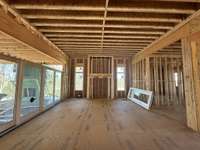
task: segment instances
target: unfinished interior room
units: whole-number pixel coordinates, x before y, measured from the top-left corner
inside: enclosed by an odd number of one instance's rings
[[[0,150],[200,150],[200,0],[0,0]]]

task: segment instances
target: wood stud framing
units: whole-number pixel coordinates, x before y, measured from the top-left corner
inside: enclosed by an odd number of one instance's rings
[[[67,78],[64,82],[70,85],[69,90],[69,96],[75,96],[78,94],[74,90],[74,69],[76,65],[84,65],[84,90],[82,93],[83,97],[92,98],[106,98],[125,97],[131,79],[134,87],[151,90],[154,92],[154,104],[157,106],[168,106],[177,104],[186,105],[187,111],[187,122],[188,126],[196,130],[200,130],[200,107],[199,103],[200,97],[199,92],[200,88],[199,83],[200,76],[199,57],[199,50],[200,28],[199,24],[200,12],[200,0],[146,0],[142,1],[136,0],[103,0],[99,1],[89,0],[76,0],[76,3],[72,0],[63,1],[49,0],[45,1],[41,0],[34,1],[22,0],[0,0],[0,15],[3,21],[0,22],[0,53],[19,58],[41,63],[66,63],[65,53],[71,56],[69,64],[65,64],[65,69],[66,73],[63,78]],[[126,66],[126,90],[123,92],[116,92],[116,79],[115,70],[117,64],[122,64]],[[67,65],[69,68],[69,76],[67,76]],[[175,81],[175,75],[178,75],[178,81]],[[128,61],[132,55],[132,63]],[[5,25],[9,24],[9,28]],[[24,37],[20,37],[22,33]],[[132,77],[129,76],[132,72]],[[69,79],[69,84],[66,80]],[[128,66],[132,64],[132,67]]]
[[[147,58],[146,58],[135,64],[133,64],[133,87],[152,90],[154,94],[154,101],[155,105],[159,106],[164,105],[170,106],[171,105],[181,104],[185,104],[184,99],[184,93],[183,76],[182,61],[181,57],[158,57],[151,56]],[[177,73],[178,77],[177,84],[175,78],[175,73]]]

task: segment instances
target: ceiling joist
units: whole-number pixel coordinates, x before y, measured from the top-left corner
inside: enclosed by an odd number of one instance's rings
[[[171,30],[178,24],[197,11],[200,7],[198,0],[145,0],[141,1],[137,0],[122,0],[124,1],[116,0],[105,0],[97,1],[93,0],[87,1],[79,0],[75,1],[71,0],[63,1],[51,0],[44,1],[40,0],[36,1],[17,0],[7,0],[9,4],[21,14],[25,19],[29,21],[31,25],[35,27],[53,43],[66,53],[72,55],[73,52],[77,54],[90,52],[86,49],[98,46],[95,53],[107,53],[107,48],[113,51],[117,50],[120,55],[127,52],[127,54],[135,55],[136,53],[148,48],[154,42]],[[169,46],[171,52],[179,48],[181,43],[177,43],[170,47]],[[130,48],[134,52],[128,52],[118,47]],[[158,53],[170,53],[165,49],[166,50]],[[135,51],[135,46],[141,47]],[[73,49],[76,48],[81,48],[79,49]],[[81,52],[77,51],[81,50]]]

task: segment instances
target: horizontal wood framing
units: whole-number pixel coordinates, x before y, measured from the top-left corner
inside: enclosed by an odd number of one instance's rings
[[[0,31],[0,54],[2,54],[14,57],[18,59],[26,60],[27,61],[31,61],[35,63],[39,63],[54,64],[60,64],[61,62],[51,57],[50,56],[40,52],[40,51],[37,50],[22,43],[8,35]]]
[[[158,39],[168,31],[194,13],[199,9],[199,1],[160,1],[156,0],[150,1],[146,0],[141,2],[136,0],[132,1],[124,0],[123,2],[119,0],[110,0],[94,1],[90,0],[84,1],[78,0],[75,4],[72,0],[64,1],[58,1],[54,0],[50,1],[42,1],[40,0],[36,2],[32,1],[20,0],[15,1],[13,0],[7,0],[8,4],[15,9],[26,19],[56,45],[60,46],[56,41],[61,41],[66,42],[67,51],[64,47],[58,47],[69,55],[84,54],[91,54],[87,47],[84,47],[78,42],[87,41],[88,43],[97,42],[100,48],[93,51],[99,54],[106,52],[106,41],[111,40],[115,42],[111,47],[111,48],[115,54],[115,49],[119,49],[120,44],[125,45],[127,40],[131,42],[135,40],[142,42],[149,39],[149,44],[143,46],[136,52],[126,54],[129,55],[135,55],[136,53],[141,51],[154,41]],[[73,41],[75,45],[83,47],[83,51],[76,50],[72,49],[68,43],[68,42]],[[133,51],[138,50],[137,47],[131,46],[130,47]],[[119,50],[123,53],[126,48]],[[93,48],[97,47],[93,44]]]
[[[194,14],[184,21],[176,26],[176,27],[158,39],[147,47],[142,51],[137,54],[138,55],[133,56],[133,63],[135,63],[149,55],[156,52],[161,49],[183,38],[190,36],[191,39],[193,36],[197,37],[197,35],[195,34],[199,29],[194,32],[192,32],[191,24],[192,24],[197,20],[199,20],[200,14],[200,10],[194,13]],[[198,28],[199,26],[195,27]]]
[[[5,3],[2,1],[0,1],[0,7],[1,5],[0,12],[0,16],[1,20],[0,25],[0,31],[8,35],[15,40],[15,44],[13,45],[21,45],[27,47],[28,50],[29,48],[29,52],[33,51],[33,55],[36,54],[36,58],[37,56],[38,58],[36,50],[37,52],[46,57],[49,57],[49,60],[53,60],[57,63],[65,63],[67,58],[65,54],[51,42],[27,22],[17,13]],[[28,56],[25,51],[21,52],[23,58],[23,52],[27,57],[29,60],[30,54]],[[13,53],[10,49],[9,53],[14,56],[15,54],[15,50],[13,50]],[[16,49],[21,49],[18,47],[16,47]],[[0,40],[2,43],[4,42]],[[46,61],[44,58],[44,62]],[[42,58],[41,55],[40,58]],[[17,57],[19,56],[18,54]],[[35,58],[34,56],[33,59]]]

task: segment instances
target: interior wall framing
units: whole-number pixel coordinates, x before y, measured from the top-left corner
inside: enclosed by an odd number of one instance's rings
[[[144,59],[143,59],[135,64],[133,64],[133,87],[143,89],[149,90],[153,91],[154,99],[153,104],[157,106],[167,105],[168,106],[172,105],[181,104],[185,105],[184,94],[183,73],[183,69],[182,58],[180,57],[158,56],[151,56]],[[177,77],[178,80],[175,79],[175,74],[176,74],[178,78]]]
[[[120,57],[114,56],[113,59],[114,60],[113,65],[113,71],[111,69],[111,72],[109,73],[113,74],[113,91],[114,98],[125,98],[128,92],[129,87],[131,83],[131,77],[132,79],[131,72],[131,57]],[[83,65],[84,67],[84,86],[83,97],[87,97],[87,91],[89,87],[86,85],[88,85],[92,82],[88,83],[88,74],[90,74],[88,66],[92,67],[91,63],[88,62],[89,58],[85,57],[71,57],[69,63],[69,75],[70,73],[69,80],[69,84],[70,82],[69,89],[69,97],[76,97],[76,93],[74,89],[74,82],[75,70],[74,70],[76,65]],[[117,65],[121,65],[125,66],[125,91],[117,91],[116,69]],[[97,62],[97,61],[95,58],[93,65],[94,72],[92,73],[96,72],[95,74],[99,72],[100,74],[98,75],[102,76],[102,74],[98,71],[105,71],[108,69],[106,63],[106,56],[105,58],[101,57],[103,58]],[[100,85],[96,85],[94,85],[97,87]],[[95,79],[96,84],[98,84],[97,82]],[[106,81],[101,81],[102,82],[108,82]],[[104,92],[103,90],[100,92]],[[106,88],[105,86],[104,90]],[[111,68],[110,69],[112,68],[110,65]],[[100,80],[99,82],[100,84]]]

